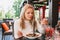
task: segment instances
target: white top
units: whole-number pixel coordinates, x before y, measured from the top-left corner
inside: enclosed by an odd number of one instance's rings
[[[18,33],[17,35],[18,31],[19,31],[23,33],[23,36],[27,34],[28,33],[34,32],[33,31],[33,29],[30,23],[28,23],[30,22],[25,20],[25,26],[26,28],[22,30],[20,26],[20,20],[16,20],[14,23],[14,36],[16,39],[20,37],[19,35],[18,37]],[[44,28],[43,27],[38,24],[40,23],[37,23],[37,28],[40,33],[44,33]]]
[[[19,31],[23,33],[23,36],[27,34],[28,33],[33,32],[33,30],[31,24],[30,25],[29,21],[25,21],[25,24],[26,28],[22,30],[20,26],[20,20],[16,20],[18,21],[15,21],[14,26],[14,36],[15,38],[19,38],[21,36],[18,36],[17,32],[18,34],[18,30]]]

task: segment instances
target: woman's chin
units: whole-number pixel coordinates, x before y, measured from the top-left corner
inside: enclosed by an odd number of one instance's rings
[[[30,18],[28,19],[27,20],[31,21],[29,20],[33,20]]]

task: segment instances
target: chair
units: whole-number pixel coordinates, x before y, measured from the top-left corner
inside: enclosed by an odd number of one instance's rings
[[[13,24],[14,23],[10,21],[14,21],[12,20],[7,20],[9,21],[4,20],[2,24],[1,22],[2,30],[2,40],[4,39],[5,40],[5,36],[9,35],[13,35],[14,37],[13,33],[14,33],[13,29],[14,31],[13,26],[14,28]],[[10,30],[10,27],[12,27],[12,31],[8,31]],[[10,25],[9,23],[10,22]]]

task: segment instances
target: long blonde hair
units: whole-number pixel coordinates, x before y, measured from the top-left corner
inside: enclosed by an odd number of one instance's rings
[[[33,6],[29,4],[27,4],[22,8],[20,16],[20,27],[23,29],[25,29],[25,22],[24,24],[25,16],[24,18],[25,14],[24,16],[26,10],[29,8],[32,8],[34,10]],[[30,21],[31,25],[35,25],[34,26],[36,25],[35,18],[33,15],[33,19]],[[33,13],[34,15],[34,12]]]

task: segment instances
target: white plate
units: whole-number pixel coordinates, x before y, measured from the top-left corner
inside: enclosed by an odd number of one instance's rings
[[[25,35],[24,37],[28,38],[29,39],[34,39],[40,37],[41,37],[42,34],[38,33],[34,33],[40,36],[35,37],[37,36],[33,37],[29,37]],[[28,33],[31,34],[33,33]]]

